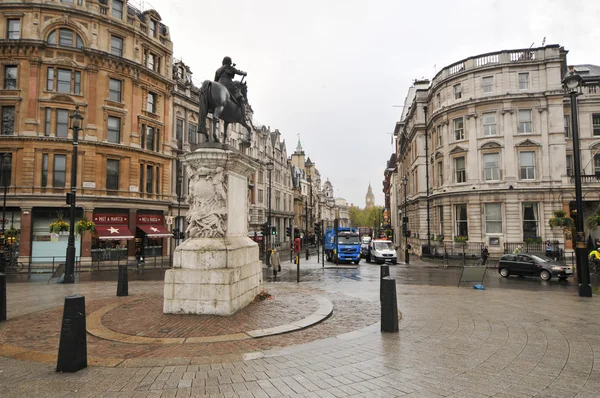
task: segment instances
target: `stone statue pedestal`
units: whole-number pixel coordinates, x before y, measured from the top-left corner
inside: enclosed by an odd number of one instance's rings
[[[251,158],[222,145],[212,145],[188,154],[182,159],[190,177],[190,191],[187,199],[190,206],[187,217],[190,237],[174,250],[173,269],[166,271],[165,277],[163,313],[230,315],[249,304],[260,291],[262,280],[262,265],[259,259],[259,246],[248,237],[248,177],[256,171],[258,163]]]

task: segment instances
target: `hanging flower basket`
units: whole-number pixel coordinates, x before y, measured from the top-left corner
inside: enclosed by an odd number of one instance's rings
[[[78,221],[75,226],[75,230],[77,234],[82,235],[89,231],[90,232],[95,232],[95,223],[89,220],[85,217],[84,217]]]
[[[65,232],[69,231],[69,224],[65,221],[62,219],[58,219],[60,220],[56,220],[49,225],[49,232],[58,234],[61,232]]]
[[[468,236],[455,236],[454,238],[454,242],[463,242],[463,243],[468,241]]]

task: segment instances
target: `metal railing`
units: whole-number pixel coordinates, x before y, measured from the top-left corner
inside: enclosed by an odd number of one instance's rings
[[[551,241],[550,244],[549,251],[546,243],[542,242],[529,243],[525,242],[504,242],[504,254],[514,253],[520,245],[520,251],[524,253],[528,253],[542,255],[560,260],[564,259],[564,244],[557,241]]]

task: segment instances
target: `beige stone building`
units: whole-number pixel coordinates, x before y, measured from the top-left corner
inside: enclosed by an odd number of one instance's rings
[[[397,140],[397,165],[387,165],[394,172],[389,181],[396,246],[404,246],[404,238],[401,233],[401,216],[408,216],[409,241],[418,254],[421,244],[427,243],[427,197],[426,164],[429,164],[430,239],[451,244],[457,236],[467,236],[470,243],[487,245],[491,252],[504,252],[506,242],[522,242],[528,238],[564,242],[563,232],[551,230],[547,224],[553,211],[560,209],[572,211],[574,207],[574,187],[572,179],[572,147],[569,102],[560,83],[567,72],[566,51],[557,44],[545,47],[497,52],[470,57],[442,69],[431,81],[417,81],[408,93],[403,114],[395,129]],[[587,87],[580,98],[580,129],[585,197],[587,215],[598,207],[597,177],[600,173],[600,121],[599,92],[596,87]],[[579,67],[580,73],[600,74],[596,67],[588,65]],[[403,177],[407,178],[407,202],[404,201]]]
[[[98,235],[85,235],[81,243],[77,240],[77,255],[85,259],[134,256],[136,244],[145,246],[145,256],[161,256],[167,253],[165,217],[170,207],[171,162],[174,155],[171,147],[172,91],[173,82],[171,78],[172,48],[168,29],[154,10],[142,12],[120,0],[14,1],[0,3],[0,66],[4,77],[0,95],[0,104],[3,120],[0,138],[0,151],[8,162],[2,173],[9,184],[5,225],[18,231],[20,256],[24,259],[33,256],[33,262],[48,262],[65,256],[67,237],[63,234],[54,235],[49,232],[49,224],[62,215],[67,219],[69,210],[64,197],[70,186],[72,139],[69,117],[77,106],[84,118],[79,140],[77,218],[84,216],[98,224]]]

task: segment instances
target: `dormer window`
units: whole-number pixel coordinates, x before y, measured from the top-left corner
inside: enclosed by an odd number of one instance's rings
[[[119,19],[123,19],[123,1],[121,0],[113,0],[112,3],[112,16]]]
[[[50,33],[47,40],[49,44],[57,45],[65,47],[75,47],[79,49],[83,49],[84,45],[81,36],[72,30],[64,28],[60,28],[55,30]]]
[[[155,20],[150,19],[149,24],[149,28],[150,36],[152,37],[156,37],[156,32],[157,24]]]

